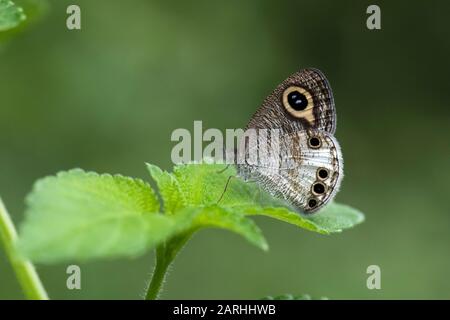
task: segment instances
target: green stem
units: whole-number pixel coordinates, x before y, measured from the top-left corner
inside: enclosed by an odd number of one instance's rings
[[[16,250],[15,244],[17,240],[17,233],[13,223],[0,197],[0,239],[3,244],[7,257],[10,262],[26,298],[30,300],[49,300],[46,292],[32,263],[20,257]]]
[[[194,231],[178,236],[174,237],[156,248],[156,262],[152,278],[145,297],[146,300],[157,300],[160,293],[167,273],[169,267],[175,258],[178,253],[184,246]]]
[[[156,263],[154,271],[152,277],[145,299],[148,300],[153,300],[157,299],[160,292],[162,288],[165,277],[169,266],[171,262],[166,259],[166,255],[165,244],[156,249]]]

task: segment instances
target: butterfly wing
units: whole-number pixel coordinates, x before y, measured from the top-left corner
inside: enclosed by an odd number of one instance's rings
[[[336,118],[334,101],[331,87],[322,72],[316,69],[309,68],[300,71],[290,76],[284,81],[267,97],[248,123],[247,128],[263,129],[278,128],[288,132],[294,132],[310,128],[323,130],[334,134],[336,126]]]
[[[271,136],[268,141],[263,139],[249,145],[245,152],[245,161],[242,165],[238,165],[238,172],[244,179],[256,181],[261,187],[277,198],[283,199],[303,213],[309,214],[317,211],[333,199],[339,188],[343,175],[343,161],[339,144],[331,134],[322,130],[309,129],[293,133],[282,133],[279,137]],[[266,151],[262,145],[268,146]]]

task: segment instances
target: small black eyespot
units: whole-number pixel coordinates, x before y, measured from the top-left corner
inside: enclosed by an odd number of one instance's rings
[[[309,208],[313,208],[316,207],[317,203],[317,200],[315,199],[310,199],[309,198],[308,203]]]
[[[318,176],[323,179],[326,179],[328,176],[328,170],[323,168],[322,168],[318,170]]]
[[[305,109],[307,107],[308,103],[306,96],[298,91],[293,91],[288,94],[287,99],[289,104],[293,109],[297,111],[301,111]]]
[[[320,182],[315,184],[314,183],[313,190],[316,194],[323,194],[325,191],[325,186],[321,183]]]
[[[320,147],[321,143],[319,138],[315,137],[311,137],[309,140],[309,145],[314,148],[316,148]]]

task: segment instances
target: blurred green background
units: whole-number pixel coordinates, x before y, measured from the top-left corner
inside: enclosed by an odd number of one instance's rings
[[[413,5],[407,1],[377,1],[382,13],[382,31],[371,31],[366,28],[366,9],[373,1],[159,1],[55,0],[50,2],[42,16],[0,43],[0,194],[18,225],[22,219],[25,198],[35,179],[74,167],[101,172],[119,173],[149,179],[144,165],[146,161],[170,170],[171,132],[176,128],[192,129],[194,120],[203,120],[205,128],[215,127],[220,129],[243,127],[267,94],[287,76],[303,67],[317,67],[327,75],[334,91],[338,116],[337,136],[343,148],[346,175],[337,201],[357,207],[366,214],[366,223],[339,235],[322,236],[270,219],[257,219],[271,246],[269,253],[261,252],[236,235],[218,229],[199,232],[176,259],[162,297],[176,299],[249,299],[286,293],[326,296],[332,299],[450,298],[450,205],[445,198],[449,193],[450,170],[449,117],[450,29],[448,25],[450,2],[436,1]],[[66,265],[37,266],[52,299],[137,299],[142,297],[153,266],[153,255],[149,253],[141,258],[106,261],[82,264],[82,291],[66,290]],[[0,250],[0,299],[23,298],[18,285],[4,254]],[[77,3],[82,10],[82,31],[68,31],[65,25],[67,5]],[[368,290],[366,268],[373,264],[380,265],[382,290]],[[27,8],[38,0],[16,1]]]

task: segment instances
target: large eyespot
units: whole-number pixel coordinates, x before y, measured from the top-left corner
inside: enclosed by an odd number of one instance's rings
[[[307,204],[308,204],[309,209],[312,209],[316,207],[318,203],[318,201],[316,199],[312,198],[309,199]]]
[[[282,103],[286,110],[293,116],[298,118],[301,117],[305,118],[309,121],[314,119],[312,114],[313,100],[311,94],[305,89],[301,87],[295,86],[290,86],[283,92]]]
[[[316,149],[320,148],[322,144],[322,143],[320,138],[316,136],[313,136],[308,139],[308,144],[311,148]]]
[[[324,180],[328,178],[329,174],[329,173],[328,169],[324,168],[319,168],[317,171],[317,177],[322,180]]]
[[[321,182],[317,182],[313,184],[312,189],[313,194],[318,195],[320,195],[326,192],[326,186]]]
[[[307,107],[308,103],[306,96],[298,91],[291,91],[287,96],[288,102],[291,107],[297,111],[299,111],[303,110]]]

